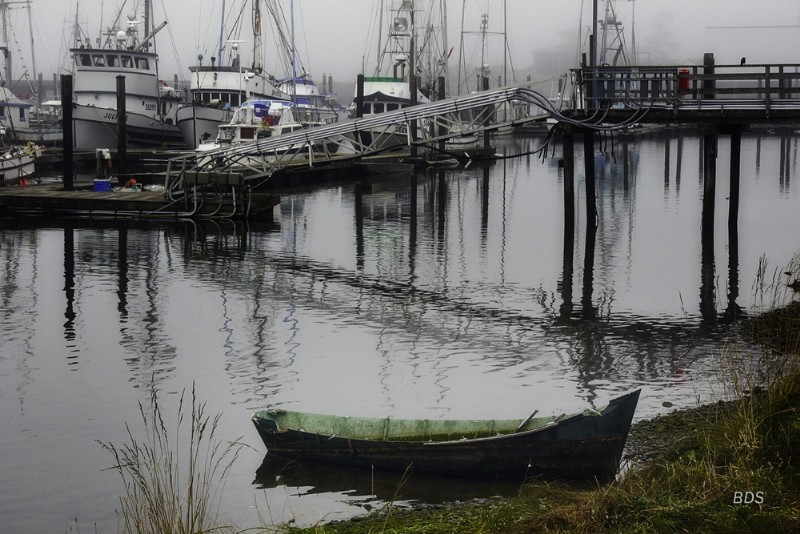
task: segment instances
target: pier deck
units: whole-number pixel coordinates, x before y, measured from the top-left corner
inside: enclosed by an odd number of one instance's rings
[[[242,206],[236,206],[235,200],[229,197],[211,198],[189,205],[183,200],[172,200],[162,191],[133,191],[129,190],[107,191],[95,191],[89,188],[66,191],[60,183],[54,183],[22,187],[0,187],[0,213],[20,212],[46,214],[58,213],[120,218],[146,218],[169,217],[174,218],[195,217],[234,217],[240,214]],[[272,208],[279,203],[279,198],[276,194],[252,193],[249,205],[249,216],[254,217],[270,217]]]

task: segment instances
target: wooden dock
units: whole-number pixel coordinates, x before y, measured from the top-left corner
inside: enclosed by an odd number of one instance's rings
[[[171,198],[163,191],[138,190],[131,188],[116,188],[110,191],[94,191],[92,184],[68,191],[59,183],[6,187],[0,188],[0,215],[77,215],[93,217],[132,218],[236,218],[244,216],[243,206],[230,196],[207,196],[203,198]],[[246,209],[247,217],[271,219],[273,207],[280,203],[277,194],[251,193]]]

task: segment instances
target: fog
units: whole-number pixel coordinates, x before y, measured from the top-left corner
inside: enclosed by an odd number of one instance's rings
[[[797,49],[800,42],[800,3],[795,0],[634,0],[612,2],[625,37],[626,53],[640,64],[701,63],[704,52],[714,52],[717,64],[736,64],[746,55],[748,63],[797,63]],[[580,51],[588,52],[588,36],[591,26],[592,1],[584,0],[447,0],[448,47],[453,49],[450,61],[451,74],[458,65],[463,19],[465,63],[480,50],[479,31],[481,14],[489,14],[488,59],[493,66],[502,64],[504,25],[508,40],[509,64],[517,81],[528,75],[552,75],[544,57],[555,48],[566,52],[571,67],[577,63]],[[374,67],[377,48],[377,14],[381,2],[374,0],[294,0],[296,45],[298,57],[306,71],[318,79],[325,72],[341,82],[352,82],[365,65],[367,73]],[[37,71],[49,79],[53,73],[64,73],[69,67],[68,49],[77,5],[79,19],[87,34],[95,39],[111,22],[122,4],[124,15],[140,14],[142,0],[67,0],[33,0],[31,9]],[[177,74],[184,79],[200,53],[206,62],[216,55],[222,0],[154,0],[156,23],[167,20],[169,24],[157,37],[161,76],[168,79]],[[15,56],[14,76],[32,71],[27,14],[24,8],[12,6],[8,47]],[[287,76],[286,53],[277,51],[268,14],[264,13],[265,68],[277,76]],[[417,9],[440,5],[438,0],[416,0]],[[278,0],[288,23],[291,1]],[[247,42],[241,44],[243,63],[251,61]],[[229,11],[241,4],[241,0],[227,0]],[[605,1],[599,0],[599,12],[603,13]],[[248,8],[243,16],[251,17]]]

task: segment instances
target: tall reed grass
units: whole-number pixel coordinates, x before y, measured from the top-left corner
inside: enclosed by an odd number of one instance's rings
[[[206,403],[199,402],[193,384],[191,394],[191,408],[185,407],[185,391],[181,394],[174,427],[171,431],[163,417],[155,384],[151,381],[148,404],[138,402],[143,434],[137,435],[126,422],[126,430],[129,442],[119,446],[109,443],[98,441],[102,448],[113,456],[115,462],[111,469],[118,473],[124,485],[124,493],[120,498],[120,507],[117,511],[121,521],[122,532],[140,534],[182,534],[210,532],[236,532],[234,527],[218,527],[220,502],[228,473],[245,445],[239,439],[227,442],[217,439],[221,414],[211,417],[205,414]]]

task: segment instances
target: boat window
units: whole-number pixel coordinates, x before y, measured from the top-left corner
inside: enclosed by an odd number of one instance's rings
[[[19,108],[19,119],[21,122],[25,122],[26,121],[26,117],[25,108]]]
[[[5,106],[0,106],[0,117],[5,118]]]
[[[231,94],[230,97],[230,102],[231,106],[236,107],[240,106],[241,104],[240,95],[236,94]]]
[[[123,55],[121,61],[123,69],[124,68],[132,68],[133,66],[133,60],[131,56],[127,56]]]
[[[81,54],[79,55],[80,65],[83,66],[91,66],[91,56],[88,54]]]
[[[373,112],[376,113],[382,113],[385,111],[383,103],[375,103],[373,106]]]
[[[94,66],[99,67],[104,67],[105,65],[105,60],[103,56],[101,55],[93,55],[92,57]]]
[[[136,68],[138,69],[145,70],[149,70],[149,63],[147,59],[148,58],[138,58],[137,56],[136,61]]]
[[[118,67],[119,65],[119,56],[108,54],[106,57],[107,65],[111,67]]]
[[[394,103],[390,103],[386,105],[386,111],[394,111],[398,109],[400,109],[399,108],[398,104]]]

